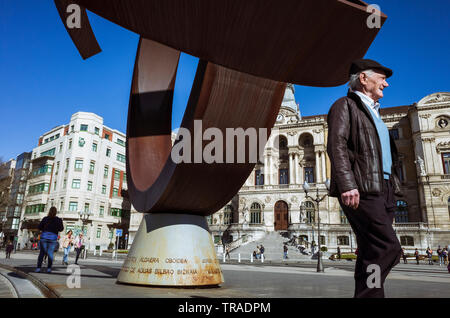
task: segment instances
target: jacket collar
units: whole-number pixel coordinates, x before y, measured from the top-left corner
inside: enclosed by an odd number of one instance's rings
[[[370,112],[371,112],[364,104],[359,96],[353,92],[349,91],[347,95],[347,97],[353,100],[356,104],[366,115],[375,127],[375,122]],[[393,163],[397,161],[398,159],[398,153],[395,142],[392,137],[390,133],[389,134],[390,144],[391,148],[391,152],[393,156]]]
[[[371,114],[371,109],[370,111],[364,103],[363,103],[361,99],[356,93],[349,91],[347,95],[347,97],[348,97],[353,100],[356,104],[366,115],[375,127],[375,122]]]

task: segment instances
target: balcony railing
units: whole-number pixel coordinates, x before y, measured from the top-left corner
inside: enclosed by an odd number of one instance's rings
[[[407,223],[394,223],[394,228],[428,228],[428,224],[427,223],[417,222],[409,222]]]

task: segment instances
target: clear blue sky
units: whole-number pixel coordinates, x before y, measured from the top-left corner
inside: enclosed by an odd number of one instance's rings
[[[103,51],[90,59],[83,61],[62,24],[52,0],[0,0],[0,155],[5,161],[25,151],[31,151],[37,144],[39,136],[55,126],[68,123],[72,114],[78,111],[93,112],[103,117],[105,125],[125,132],[131,78],[138,39],[137,35],[93,14],[89,14],[90,21],[98,41]],[[378,0],[374,2],[389,16],[365,57],[377,60],[394,70],[394,75],[389,80],[390,87],[385,92],[385,98],[381,101],[383,107],[411,104],[434,92],[450,90],[450,20],[448,16],[450,9],[450,0]],[[296,86],[296,98],[303,116],[327,113],[332,102],[346,93],[346,87],[322,88]],[[198,59],[182,54],[177,80],[174,104],[173,127],[179,127],[195,72]]]

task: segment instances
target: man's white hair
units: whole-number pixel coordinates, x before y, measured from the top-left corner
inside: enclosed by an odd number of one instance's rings
[[[367,70],[365,70],[351,75],[348,83],[348,87],[349,87],[351,91],[355,91],[358,87],[360,84],[360,79],[359,81],[360,75],[361,73],[365,73],[368,77],[371,77],[374,73],[375,75],[375,71],[371,69]]]

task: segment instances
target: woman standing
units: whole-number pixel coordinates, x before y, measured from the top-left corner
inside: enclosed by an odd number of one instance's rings
[[[41,232],[40,239],[40,251],[37,264],[36,272],[40,272],[43,260],[45,253],[48,257],[47,273],[51,273],[52,266],[53,260],[53,255],[56,245],[57,245],[58,233],[64,229],[62,219],[56,216],[57,212],[56,207],[51,207],[47,216],[43,218],[38,227]]]
[[[69,230],[66,234],[66,235],[63,239],[62,245],[64,252],[64,254],[62,264],[64,265],[68,265],[68,257],[71,247],[73,244],[73,239],[72,234],[73,234],[72,230]]]

